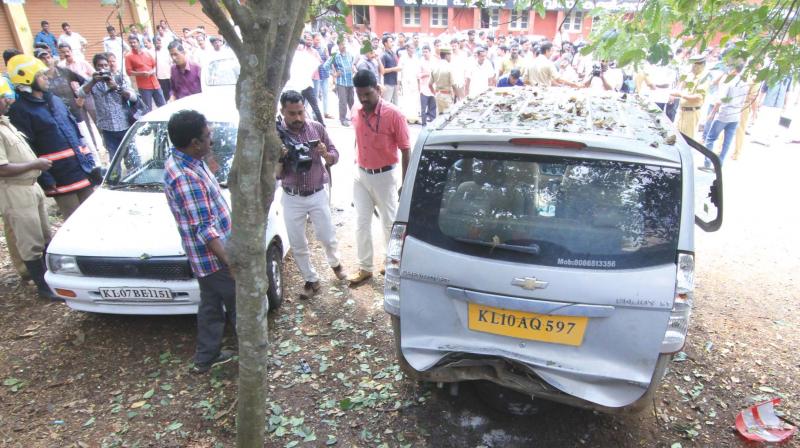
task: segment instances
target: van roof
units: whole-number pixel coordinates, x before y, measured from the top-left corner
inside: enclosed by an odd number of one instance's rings
[[[672,159],[677,155],[676,142],[680,141],[673,126],[658,107],[637,95],[594,91],[589,89],[551,88],[526,87],[492,88],[473,98],[469,98],[450,112],[439,124],[434,133],[469,135],[482,139],[499,134],[575,141],[611,149],[617,146],[624,146],[628,151],[635,147],[640,152]],[[638,144],[631,145],[631,139]]]

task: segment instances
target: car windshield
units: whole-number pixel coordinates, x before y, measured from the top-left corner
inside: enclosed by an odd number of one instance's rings
[[[167,130],[167,123],[162,121],[144,122],[140,121],[135,124],[125,137],[111,165],[107,179],[107,185],[111,188],[143,188],[148,187],[161,188],[165,163],[170,154],[171,145]],[[205,161],[221,185],[226,185],[236,146],[237,128],[234,123],[209,123],[212,133],[212,152]]]
[[[238,60],[234,58],[227,59],[223,59],[213,60],[208,63],[206,85],[211,86],[225,86],[236,85],[240,72],[240,66]]]
[[[680,221],[680,169],[614,161],[485,152],[463,152],[448,150],[426,150],[422,154],[413,193],[408,226],[409,235],[443,248],[475,256],[543,265],[596,269],[634,268],[674,262]]]

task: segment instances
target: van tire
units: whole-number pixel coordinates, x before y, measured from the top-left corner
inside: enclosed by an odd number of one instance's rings
[[[273,241],[268,248],[266,257],[267,275],[269,281],[267,293],[267,297],[269,306],[269,311],[277,310],[282,304],[284,295],[283,268],[282,251],[279,243]]]

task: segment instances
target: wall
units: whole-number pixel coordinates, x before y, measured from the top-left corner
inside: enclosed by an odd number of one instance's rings
[[[563,13],[555,11],[547,11],[544,18],[543,18],[537,14],[534,14],[533,30],[532,34],[542,35],[551,40],[554,39],[559,23],[560,25],[559,16]]]
[[[208,17],[203,13],[200,1],[191,6],[188,0],[152,0],[147,3],[149,9],[149,13],[153,19],[154,26],[158,24],[160,20],[165,19],[171,29],[176,35],[180,36],[184,27],[194,29],[203,24],[208,35],[219,35],[218,29]]]
[[[12,25],[10,18],[6,12],[6,5],[0,5],[0,52],[9,48],[18,48],[18,44],[15,40],[12,30]],[[0,57],[0,70],[5,72],[5,64]]]
[[[86,52],[87,59],[91,58],[94,54],[103,51],[103,38],[107,35],[106,28],[109,24],[115,26],[119,32],[119,20],[116,8],[108,6],[101,6],[98,0],[69,0],[68,7],[64,8],[51,0],[28,0],[24,6],[33,36],[41,30],[40,21],[47,20],[50,24],[50,30],[57,38],[62,34],[61,25],[64,21],[69,23],[72,31],[78,33],[88,40],[88,46]],[[135,21],[129,2],[123,2],[123,6],[120,8],[123,26],[127,27]]]

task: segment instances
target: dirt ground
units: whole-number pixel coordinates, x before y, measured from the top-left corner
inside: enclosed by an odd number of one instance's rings
[[[786,419],[800,423],[800,356],[797,349],[800,338],[800,254],[800,238],[795,230],[800,212],[788,192],[797,190],[781,166],[800,161],[799,145],[754,146],[738,161],[725,164],[725,223],[721,231],[710,235],[697,230],[697,286],[689,342],[677,358],[650,407],[637,416],[610,416],[539,402],[535,415],[513,416],[493,410],[478,398],[475,385],[463,384],[456,397],[432,384],[419,384],[404,377],[395,362],[390,322],[382,307],[382,278],[354,290],[326,278],[322,294],[309,302],[296,299],[300,280],[290,258],[286,260],[287,301],[270,319],[271,346],[267,429],[269,446],[416,447],[718,447],[745,446],[732,427],[736,413],[748,405],[770,397],[783,397],[780,409]],[[234,444],[237,364],[229,363],[200,376],[188,372],[193,351],[195,326],[194,317],[136,317],[86,314],[37,300],[32,287],[20,284],[9,262],[4,240],[0,243],[0,447],[228,447]],[[354,261],[352,208],[335,213],[344,259]],[[800,435],[788,445],[800,446]],[[304,360],[312,373],[302,373]]]

